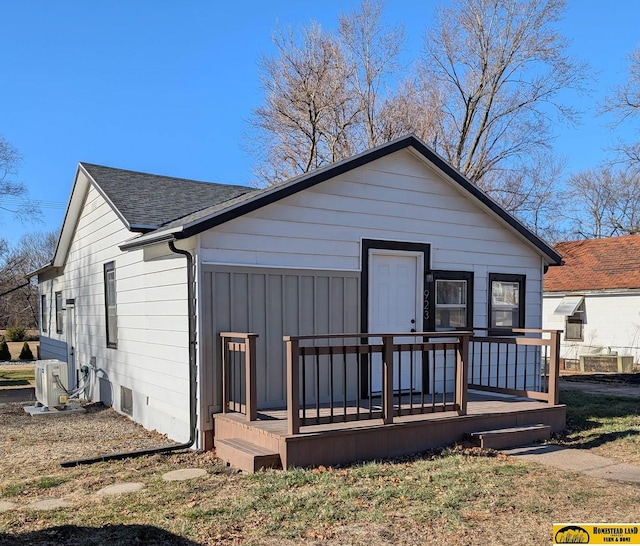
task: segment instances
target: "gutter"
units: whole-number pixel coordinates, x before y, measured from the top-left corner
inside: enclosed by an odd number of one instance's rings
[[[123,459],[188,449],[192,447],[196,439],[196,427],[197,423],[196,408],[196,342],[195,319],[195,302],[193,257],[190,252],[175,247],[174,241],[168,241],[169,249],[174,253],[185,256],[187,263],[187,288],[189,324],[188,328],[189,344],[189,372],[190,394],[190,437],[186,443],[117,453],[82,459],[61,462],[60,466],[66,468],[106,461]]]

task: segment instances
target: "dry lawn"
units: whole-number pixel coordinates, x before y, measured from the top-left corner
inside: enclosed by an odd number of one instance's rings
[[[237,544],[424,545],[550,544],[553,522],[637,522],[640,517],[640,488],[529,464],[495,453],[460,447],[405,460],[361,464],[343,468],[263,472],[255,475],[241,475],[226,468],[210,453],[174,453],[64,469],[58,465],[62,460],[164,444],[167,439],[145,430],[111,410],[89,405],[87,414],[62,417],[29,417],[18,404],[0,405],[0,502],[11,501],[19,507],[0,513],[0,545],[106,544],[111,545],[151,544],[190,545]],[[141,492],[118,497],[97,497],[96,492],[104,486],[123,481],[143,482],[146,486]],[[206,478],[182,482],[164,482],[161,476],[166,471],[192,467],[205,468]],[[46,498],[64,498],[71,507],[47,511],[30,510],[29,503]]]

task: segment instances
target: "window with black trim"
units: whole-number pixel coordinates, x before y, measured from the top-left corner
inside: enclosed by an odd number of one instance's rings
[[[489,328],[525,328],[525,304],[526,276],[524,275],[489,273]]]
[[[112,348],[117,348],[117,316],[116,297],[115,274],[115,262],[109,262],[104,265],[104,278],[105,300],[106,332],[107,347]]]
[[[47,316],[47,302],[46,295],[41,295],[41,305],[40,309],[41,313],[41,329],[43,333],[47,331],[48,327]]]
[[[471,328],[473,327],[473,272],[445,271],[432,271],[430,274],[433,280],[433,293],[434,319],[433,328],[437,331]]]
[[[63,314],[64,312],[62,304],[62,293],[63,292],[59,291],[55,293],[55,313],[56,331],[59,335],[63,333]]]
[[[585,336],[583,336],[585,317],[585,313],[584,300],[574,312],[572,315],[566,315],[565,332],[564,339],[567,341],[583,341]]]

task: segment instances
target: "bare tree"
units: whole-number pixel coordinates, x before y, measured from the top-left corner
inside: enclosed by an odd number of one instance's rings
[[[420,137],[460,171],[533,228],[545,233],[552,223],[545,220],[544,206],[551,207],[556,198],[560,169],[550,154],[553,122],[557,117],[573,123],[578,114],[559,100],[560,91],[581,88],[587,77],[586,66],[574,61],[566,55],[567,42],[553,27],[564,11],[564,0],[454,0],[451,6],[438,9],[437,25],[427,33],[424,56],[416,73],[408,72],[399,80],[399,57],[404,41],[403,28],[385,26],[382,17],[383,4],[375,0],[364,0],[358,11],[341,16],[338,35],[326,34],[315,23],[303,31],[300,41],[292,33],[276,36],[277,56],[262,59],[262,82],[266,95],[265,104],[254,111],[253,124],[261,158],[257,175],[270,184],[327,164],[410,132]]]
[[[384,113],[386,96],[392,95],[396,77],[400,67],[398,59],[404,43],[404,29],[400,25],[389,28],[385,27],[381,21],[384,5],[381,1],[364,0],[359,9],[339,17],[339,38],[346,56],[348,82],[352,91],[358,99],[358,118],[357,129],[351,137],[357,139],[355,146],[358,150],[371,148],[385,142]]]
[[[397,60],[404,40],[402,27],[386,28],[381,21],[383,4],[372,0],[364,0],[359,10],[340,17],[338,34],[331,34],[323,31],[316,22],[301,30],[299,39],[291,30],[274,35],[277,55],[261,59],[261,80],[266,102],[252,113],[251,125],[254,129],[252,148],[260,152],[256,174],[263,181],[274,183],[348,157],[385,141],[388,129],[382,117],[398,65]]]
[[[560,17],[564,9],[564,0],[459,0],[451,6],[438,10],[437,26],[428,33],[425,43],[426,54],[422,66],[422,78],[441,86],[441,109],[443,113],[433,144],[448,161],[480,186],[488,173],[518,170],[521,161],[550,146],[551,118],[554,112],[569,121],[575,121],[577,112],[558,101],[559,92],[569,88],[580,88],[584,80],[586,67],[571,60],[566,54],[567,42],[552,26]]]
[[[627,121],[630,121],[640,116],[640,47],[629,56],[629,61],[628,76],[626,82],[614,88],[612,94],[606,99],[603,111],[613,113],[616,117],[615,126]],[[635,170],[640,171],[640,141],[634,142],[619,142],[616,149],[623,163]]]
[[[28,282],[27,275],[33,271],[44,265],[52,259],[57,239],[54,233],[47,233],[37,232],[24,235],[15,247],[11,248],[5,241],[0,246],[0,296],[0,329],[16,323],[26,327],[35,327],[38,322],[38,303],[37,299],[38,291],[34,282]]]
[[[357,98],[347,90],[346,62],[339,43],[331,36],[324,33],[316,23],[304,29],[300,45],[291,30],[273,37],[278,53],[274,58],[264,57],[261,62],[262,74],[261,78],[266,97],[265,104],[254,111],[252,125],[257,130],[256,139],[261,145],[262,156],[258,172],[259,177],[271,184],[295,175],[309,171],[347,156],[354,152],[349,134],[350,126],[355,123]]]
[[[604,165],[595,170],[585,170],[572,175],[568,182],[568,198],[573,205],[572,215],[574,235],[586,238],[596,238],[640,233],[640,178],[636,172],[628,170],[614,170],[609,166]]]

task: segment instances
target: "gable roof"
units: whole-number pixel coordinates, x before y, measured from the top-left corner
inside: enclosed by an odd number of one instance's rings
[[[559,268],[550,268],[544,277],[544,292],[558,292],[640,288],[640,234],[616,237],[558,243],[555,247],[558,252],[562,254],[565,265]]]
[[[153,231],[172,221],[214,204],[219,204],[255,189],[244,186],[219,184],[150,174],[141,172],[120,169],[81,162],[78,166],[73,187],[52,261],[49,268],[63,267],[89,186],[95,187],[129,231],[143,233]]]
[[[527,228],[414,135],[409,135],[384,144],[347,159],[302,175],[265,189],[250,191],[222,203],[213,203],[208,207],[166,224],[162,227],[119,246],[123,250],[131,250],[162,241],[187,238],[292,195],[346,172],[403,149],[410,149],[421,159],[438,169],[450,182],[522,239],[539,251],[550,265],[560,265],[563,259],[552,247]]]
[[[169,222],[211,205],[218,204],[253,190],[244,186],[219,184],[157,175],[108,167],[83,162],[78,165],[91,179],[102,194],[110,203],[130,231],[146,232],[154,230]]]

